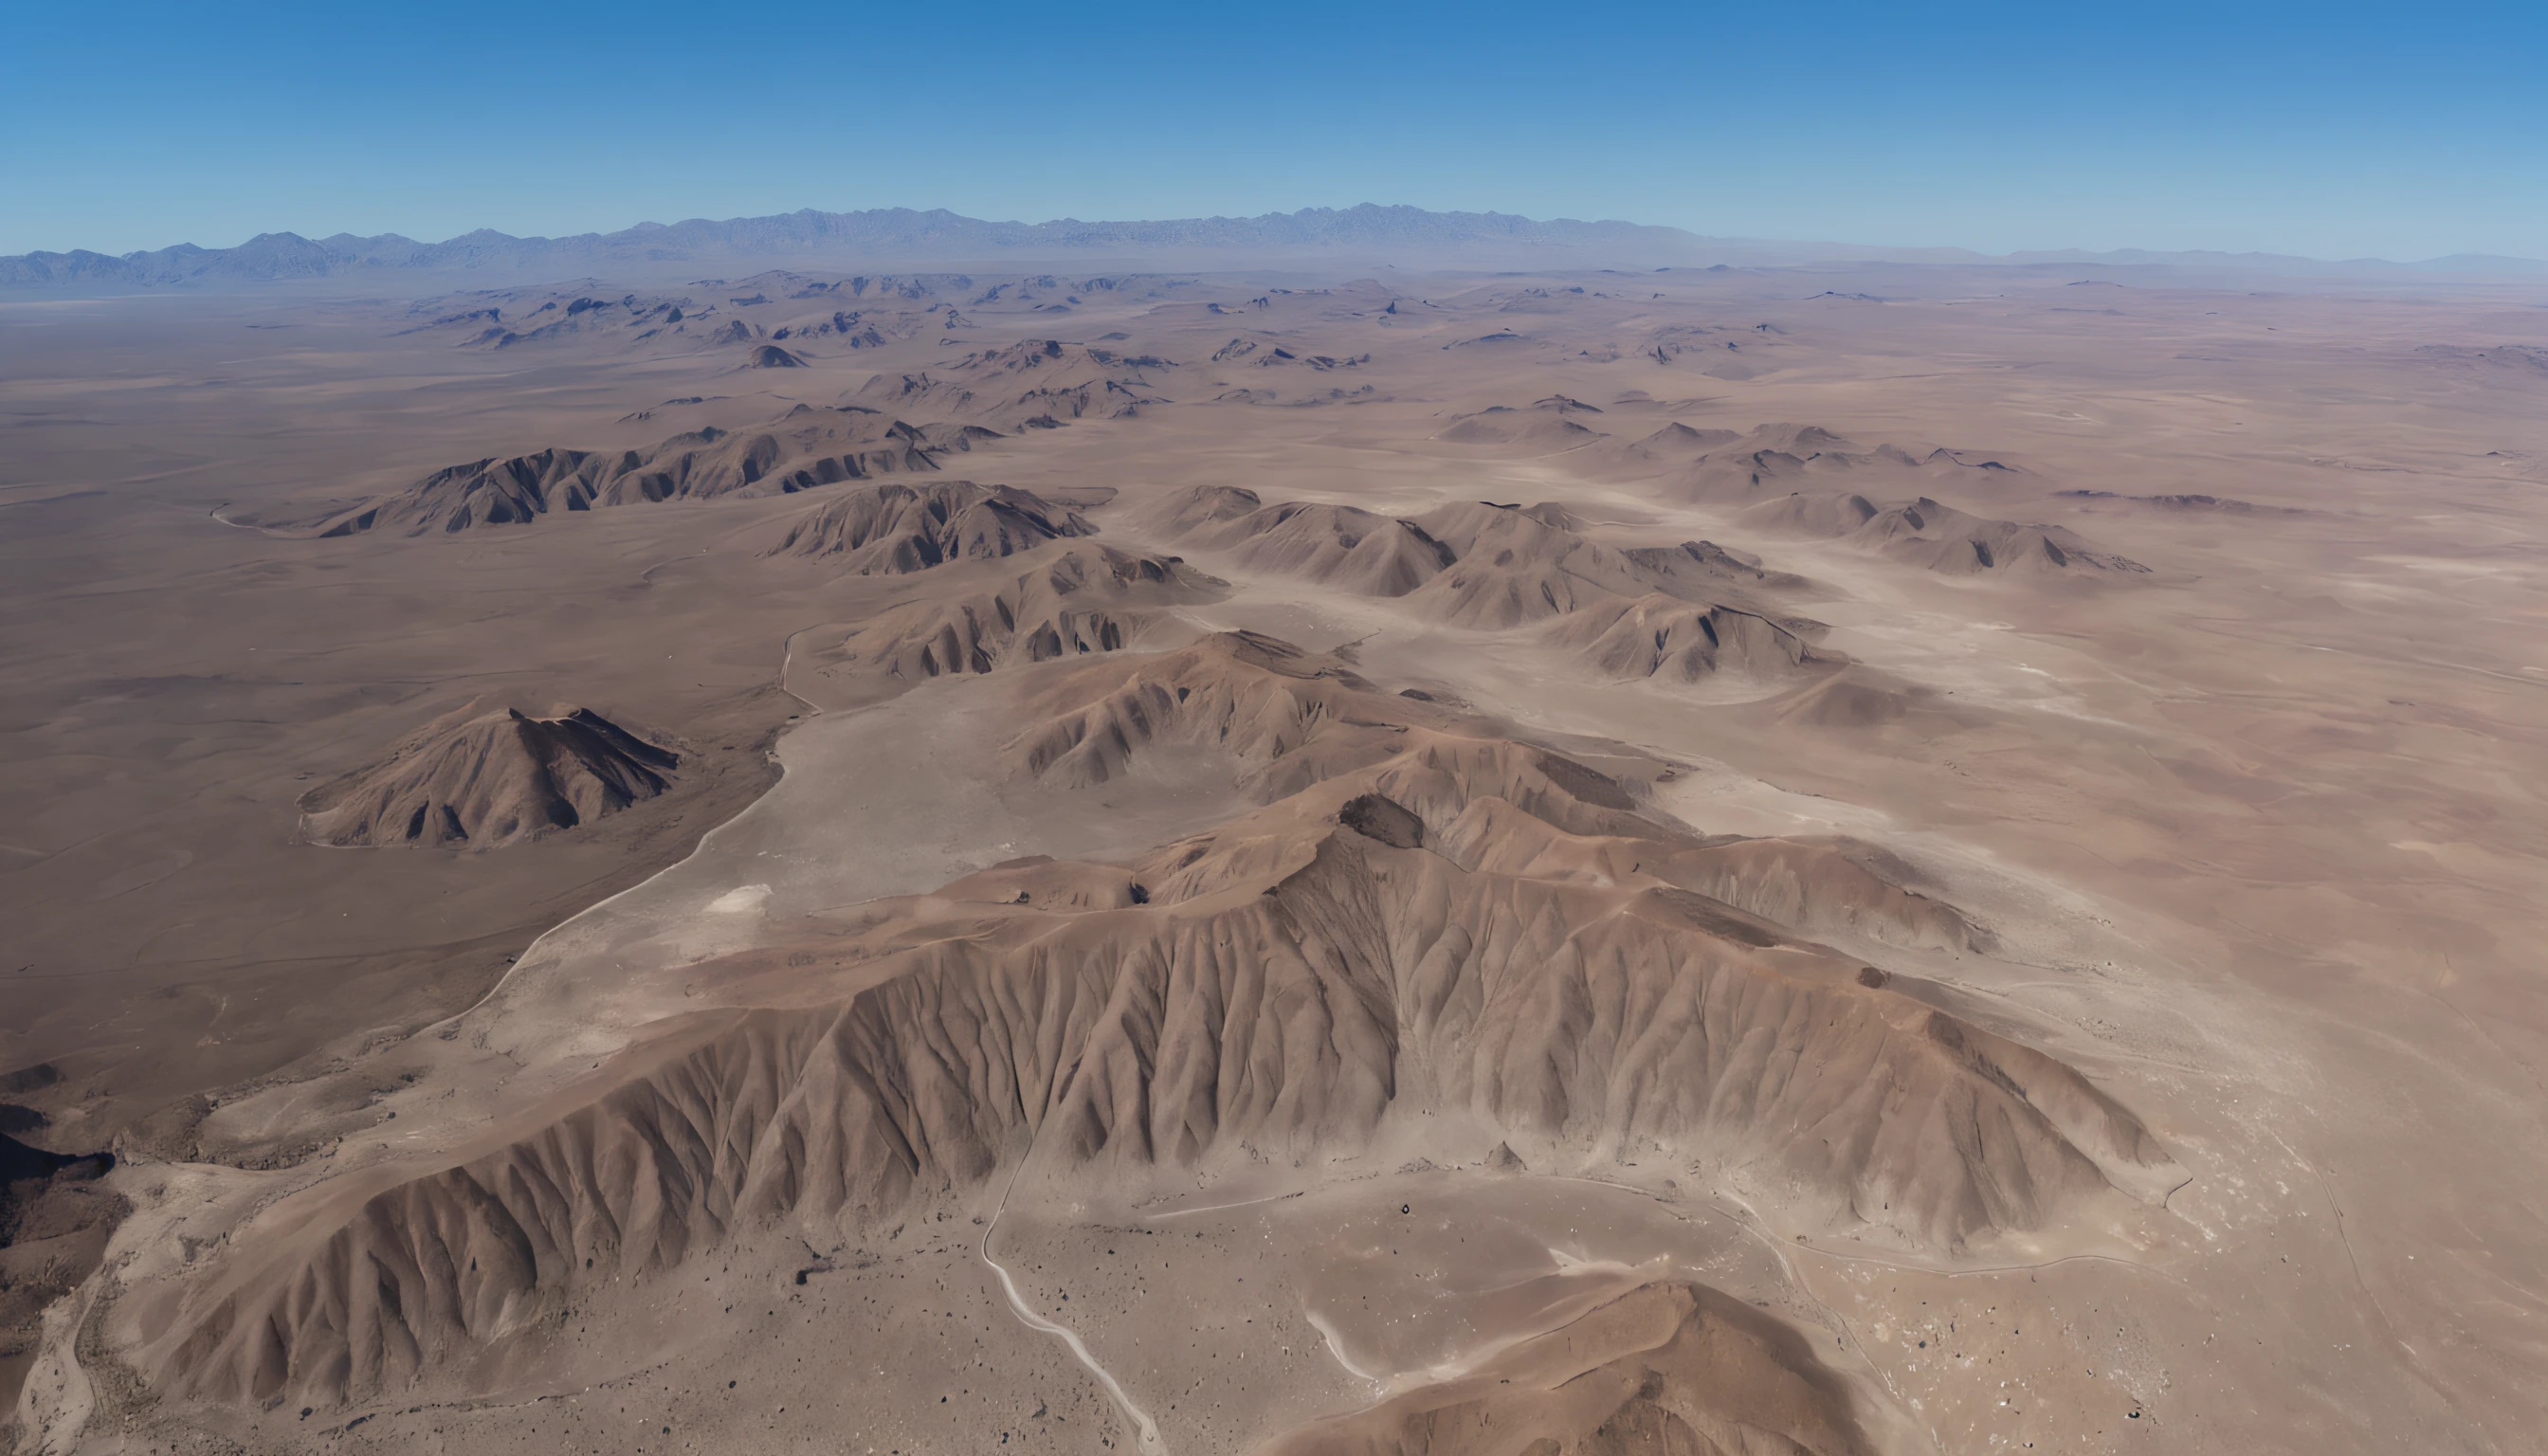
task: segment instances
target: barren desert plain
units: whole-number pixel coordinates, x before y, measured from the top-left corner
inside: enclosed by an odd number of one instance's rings
[[[2548,283],[1946,265],[1372,274],[1302,263],[1231,271],[821,272],[398,292],[391,280],[0,303],[0,1388],[27,1452],[1336,1453],[2481,1453],[2548,1448]]]

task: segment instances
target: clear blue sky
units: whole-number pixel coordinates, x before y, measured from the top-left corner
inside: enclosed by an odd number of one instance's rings
[[[0,250],[233,244],[260,230],[566,233],[654,221],[900,205],[1026,221],[1245,214],[1364,201],[1672,224],[1705,233],[1983,248],[2207,247],[2406,258],[2471,250],[2548,258],[2548,0],[2355,4],[1902,4],[1328,3],[1069,5],[512,3],[79,5],[18,0],[0,12],[10,61],[0,87]]]

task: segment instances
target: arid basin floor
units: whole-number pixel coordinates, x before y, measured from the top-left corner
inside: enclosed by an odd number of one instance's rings
[[[2481,287],[2266,293],[1983,269],[1545,277],[757,280],[641,294],[594,285],[422,302],[259,296],[0,305],[0,656],[12,712],[0,753],[0,1129],[30,1147],[118,1157],[12,1183],[5,1370],[26,1449],[1398,1451],[2532,1450],[2548,1422],[2541,1056],[2548,386],[2534,355],[2539,298]]]

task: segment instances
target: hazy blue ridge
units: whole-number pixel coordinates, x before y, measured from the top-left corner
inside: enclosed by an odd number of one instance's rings
[[[1302,254],[1402,252],[1412,265],[1525,262],[1538,267],[1768,266],[1821,262],[2226,267],[2316,273],[2411,271],[2445,274],[2533,274],[2548,272],[2548,262],[2463,254],[2407,264],[2374,259],[2327,261],[2260,253],[2057,250],[1989,255],[1954,248],[1917,248],[1708,237],[1677,228],[1614,221],[1537,220],[1501,213],[1433,212],[1410,207],[1364,205],[1251,217],[1141,221],[991,222],[940,210],[802,211],[770,217],[640,225],[609,233],[520,238],[487,228],[429,244],[396,234],[308,238],[289,232],[267,232],[229,249],[186,244],[115,256],[82,249],[0,257],[0,289],[104,292],[222,287],[418,273],[477,275],[492,283],[566,272],[685,268],[1058,258],[1072,254],[1174,257],[1179,264]]]

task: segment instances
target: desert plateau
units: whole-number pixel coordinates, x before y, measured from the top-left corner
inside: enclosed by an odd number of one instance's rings
[[[199,262],[27,262],[0,293],[0,1390],[18,1450],[53,1453],[1052,1452],[1059,1456],[1959,1456],[1963,1453],[2491,1453],[2548,1447],[2548,275],[2264,273],[2213,262],[1793,260],[1612,266],[1581,237],[1575,259],[1168,250],[1103,264],[1027,236],[1023,263],[716,265],[593,250],[493,279],[379,259],[239,281]]]

